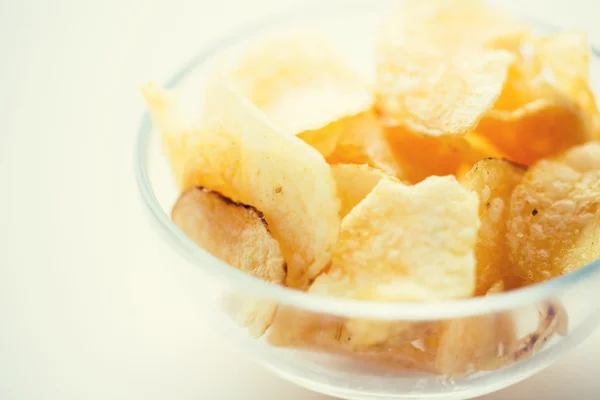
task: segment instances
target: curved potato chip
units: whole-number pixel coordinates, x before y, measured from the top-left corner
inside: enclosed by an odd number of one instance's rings
[[[236,203],[216,192],[199,187],[183,192],[172,209],[172,220],[186,235],[204,249],[216,257],[237,268],[253,276],[266,281],[280,284],[285,281],[285,262],[279,248],[279,244],[271,237],[266,223],[262,214],[251,206]]]
[[[208,99],[225,105],[219,111],[215,110],[212,116],[220,121],[225,131],[241,135],[241,183],[239,193],[245,201],[263,212],[273,235],[278,241],[288,266],[287,285],[298,288],[305,287],[330,261],[334,246],[338,239],[340,202],[329,166],[318,152],[296,137],[281,135],[270,126],[263,114],[249,103],[244,101],[223,81],[216,80],[214,88],[209,93]]]
[[[343,125],[343,131],[332,154],[327,157],[327,161],[331,164],[366,164],[374,168],[377,168],[392,176],[402,179],[404,175],[404,171],[396,159],[381,122],[373,111],[369,111],[356,116],[347,118],[339,122]]]
[[[524,23],[497,9],[487,6],[482,0],[406,0],[384,23],[380,33],[381,39],[386,45],[411,52],[426,51],[452,53],[468,48],[480,48],[503,49],[514,51],[518,48],[523,37],[527,36],[530,30]]]
[[[488,158],[507,159],[508,157],[498,149],[486,138],[474,132],[469,132],[464,136],[465,148],[464,153],[461,157],[461,164],[456,170],[455,175],[460,182],[463,182],[467,174],[477,162]]]
[[[479,222],[477,213],[478,203],[477,196],[460,185],[454,177],[432,177],[414,186],[408,186],[385,179],[381,180],[369,195],[342,220],[340,235],[329,271],[317,277],[309,289],[310,293],[369,300],[394,301],[428,301],[472,296],[475,286],[475,271],[474,248]]]
[[[186,165],[185,178],[186,185],[202,186],[217,191],[237,202],[251,205],[263,212],[272,234],[279,243],[288,267],[287,285],[296,288],[303,287],[329,263],[334,245],[337,241],[339,226],[339,201],[329,166],[318,152],[296,137],[281,135],[270,126],[263,114],[231,89],[220,75],[209,82],[205,103],[206,107],[206,117],[201,127],[195,131],[195,145],[187,149],[192,153]]]
[[[266,41],[249,46],[241,55],[230,60],[229,69],[231,81],[235,88],[263,112],[279,132],[288,135],[299,135],[310,144],[321,150],[333,146],[314,145],[325,141],[335,142],[334,138],[328,138],[335,130],[313,133],[306,132],[319,130],[334,122],[370,109],[374,101],[368,82],[349,67],[343,59],[325,38],[311,34],[302,35],[294,34],[270,38]]]
[[[359,203],[368,195],[381,179],[389,178],[386,174],[381,171],[366,165],[348,164],[337,164],[331,166],[331,171],[336,182],[338,196],[340,197],[341,203],[340,215],[342,219],[345,216]]]
[[[308,130],[296,135],[305,142],[310,145],[318,151],[325,157],[327,157],[333,153],[337,146],[340,138],[348,128],[348,120],[354,117],[348,117],[331,123],[322,128],[314,130]]]
[[[513,161],[523,164],[528,165],[542,158],[553,156],[573,146],[584,143],[590,140],[589,122],[579,107],[565,98],[561,99],[557,97],[553,100],[539,99],[513,111],[493,110],[484,117],[477,128],[477,132],[486,137]]]
[[[600,257],[600,248],[597,244],[599,239],[597,226],[600,220],[600,143],[593,142],[573,149],[554,159],[540,161],[531,167],[512,193],[510,214],[507,226],[507,240],[510,258],[515,274],[530,282],[539,282],[578,269],[588,262]]]
[[[464,157],[465,161],[475,163],[484,159],[489,158],[504,159],[508,157],[503,153],[488,139],[481,135],[475,132],[469,132],[463,137],[470,148],[466,157]]]
[[[510,53],[503,51],[471,51],[454,54],[448,57],[443,57],[438,54],[430,55],[413,55],[409,58],[394,54],[392,49],[381,48],[377,70],[377,106],[387,124],[400,125],[415,133],[430,136],[463,135],[475,128],[481,119],[494,105],[502,90],[508,74],[508,69],[514,58]]]
[[[589,85],[589,45],[585,33],[574,31],[561,33],[547,37],[532,38],[511,67],[505,87],[492,112],[482,121],[478,131],[487,137],[513,160],[521,163],[530,164],[542,158],[553,156],[575,145],[589,141],[600,128],[600,118],[594,96]]]
[[[183,193],[174,205],[172,212],[172,220],[182,231],[200,247],[218,258],[248,274],[272,283],[283,284],[286,276],[284,259],[280,251],[279,245],[270,235],[262,214],[252,207],[235,203],[216,192],[201,188],[193,188]],[[237,318],[241,325],[249,328],[253,337],[262,335],[271,322],[276,307],[272,302],[247,302],[239,307]]]
[[[477,163],[464,179],[463,184],[479,196],[479,215],[481,222],[475,249],[477,278],[475,295],[482,295],[489,291],[493,285],[499,281],[510,288],[519,283],[511,269],[506,241],[506,224],[509,212],[511,195],[515,187],[520,181],[524,173],[524,169],[509,162],[495,159],[486,159]]]
[[[587,33],[583,31],[565,31],[549,37],[541,38],[536,44],[536,51],[535,56],[541,72],[551,82],[562,92],[574,100],[590,118],[593,129],[597,135],[600,128],[600,116],[594,95],[589,83],[589,71],[590,47]]]
[[[177,185],[182,192],[193,187],[202,185],[222,193],[227,192],[227,196],[237,201],[239,197],[229,189],[238,172],[230,166],[237,165],[236,161],[239,157],[238,146],[236,139],[221,131],[215,133],[210,129],[201,128],[201,124],[183,115],[179,101],[174,92],[170,90],[164,90],[153,83],[148,83],[141,88],[143,96],[150,108],[153,122],[157,125],[160,131],[164,148],[171,165]],[[200,174],[204,177],[200,182],[197,178]],[[227,158],[221,156],[225,153],[229,154]]]
[[[402,172],[401,179],[411,183],[417,183],[432,175],[441,176],[455,174],[465,160],[465,156],[470,151],[469,146],[463,137],[434,137],[415,134],[402,127],[389,127],[387,133],[389,142]]]

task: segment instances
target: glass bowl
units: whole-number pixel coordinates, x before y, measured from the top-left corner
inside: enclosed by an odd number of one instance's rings
[[[600,262],[595,262],[573,273],[544,283],[497,295],[429,304],[386,303],[315,296],[264,282],[233,268],[199,248],[170,221],[170,211],[178,195],[168,162],[162,153],[159,135],[146,112],[143,117],[135,148],[135,173],[143,202],[159,231],[170,244],[164,251],[176,251],[185,257],[173,257],[173,270],[184,275],[182,280],[197,297],[198,307],[212,312],[211,323],[237,348],[251,355],[256,361],[289,381],[324,394],[350,399],[463,399],[490,393],[521,381],[543,370],[586,339],[600,322],[597,288],[600,283]],[[374,342],[372,347],[347,352],[339,326],[346,321],[359,321],[369,330],[406,324],[413,326],[438,326],[451,323],[473,323],[492,319],[512,321],[521,349],[502,358],[501,343],[495,360],[480,360],[487,370],[462,376],[447,377],[410,368],[410,357],[392,345]],[[319,32],[329,39],[366,76],[373,77],[372,53],[375,31],[384,14],[396,2],[386,1],[354,0],[327,4],[295,11],[279,17],[257,22],[205,48],[177,72],[167,83],[166,87],[178,87],[190,100],[186,105],[198,111],[202,106],[199,93],[203,88],[210,59],[219,52],[232,48],[260,35],[298,28]],[[595,91],[600,75],[600,53],[592,48],[591,81]],[[274,316],[280,335],[270,335],[275,325],[261,338],[255,338],[261,322]],[[543,33],[557,30],[546,24],[532,21],[532,26]],[[554,334],[534,333],[539,322]],[[184,268],[185,263],[197,268]]]

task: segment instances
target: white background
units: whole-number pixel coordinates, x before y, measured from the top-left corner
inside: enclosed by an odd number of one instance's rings
[[[325,399],[278,379],[235,352],[212,331],[204,309],[193,302],[170,267],[171,255],[153,232],[137,196],[132,171],[132,142],[143,107],[136,85],[148,79],[163,81],[206,43],[246,21],[286,8],[301,1],[250,0],[186,1],[179,0],[77,1],[0,0],[0,209],[4,211],[0,221],[0,399],[146,399]],[[485,398],[489,400],[539,398],[549,399],[583,398],[600,389],[600,332],[574,352],[546,372],[516,386]],[[550,21],[589,29],[592,39],[600,44],[600,29],[597,24],[596,1],[503,1],[510,7],[524,9]]]

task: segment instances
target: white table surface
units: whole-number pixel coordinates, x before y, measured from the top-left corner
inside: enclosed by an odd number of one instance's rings
[[[74,0],[0,0],[0,207],[5,213],[0,223],[0,399],[131,399],[326,399],[277,378],[234,351],[211,330],[204,311],[196,305],[175,276],[161,241],[154,233],[138,199],[132,172],[132,142],[143,107],[136,85],[150,78],[162,81],[206,43],[244,22],[288,7],[301,1],[251,0],[188,1],[174,0],[78,1]],[[541,398],[547,399],[586,398],[600,389],[600,331],[561,362],[530,380],[490,396],[487,400]],[[600,44],[600,29],[594,19],[596,1],[504,1],[510,7],[534,10],[543,18],[589,29],[592,39]]]

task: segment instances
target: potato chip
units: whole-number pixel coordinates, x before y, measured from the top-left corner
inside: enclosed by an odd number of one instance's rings
[[[463,184],[479,196],[479,215],[481,222],[475,249],[477,277],[476,295],[483,295],[496,283],[500,281],[507,285],[518,282],[514,276],[510,264],[505,236],[506,232],[506,223],[509,212],[511,195],[515,187],[520,181],[524,173],[524,169],[509,162],[495,159],[486,159],[477,163],[466,176]]]
[[[310,293],[369,300],[394,301],[428,301],[472,296],[475,286],[475,271],[474,248],[479,222],[477,213],[478,203],[477,196],[461,186],[454,177],[431,177],[415,186],[408,186],[385,179],[381,180],[369,195],[351,211],[342,221],[340,237],[335,249],[331,267],[328,272],[319,276],[309,289]]]
[[[321,153],[325,157],[330,156],[335,150],[338,144],[339,139],[348,128],[348,121],[354,117],[348,117],[335,122],[333,122],[320,129],[305,131],[298,135],[298,137]]]
[[[590,130],[587,118],[578,106],[565,98],[556,97],[552,100],[541,98],[513,111],[493,110],[484,117],[477,128],[477,132],[488,138],[498,148],[509,156],[511,160],[525,165],[529,165],[540,159],[555,155],[573,146],[584,143],[590,139]]]
[[[487,6],[482,0],[407,0],[402,3],[398,10],[391,15],[383,25],[380,35],[382,43],[403,51],[408,57],[417,52],[428,51],[434,53],[454,53],[463,49],[482,48],[516,50],[524,37],[528,36],[530,29],[522,22],[497,9]]]
[[[402,127],[387,128],[388,139],[398,163],[402,171],[401,180],[411,183],[417,183],[432,175],[444,176],[456,173],[465,160],[465,155],[470,154],[470,147],[463,137],[436,137],[417,135]]]
[[[246,273],[268,282],[283,284],[286,276],[285,263],[278,244],[270,235],[262,214],[252,207],[235,203],[216,192],[201,188],[194,188],[182,193],[172,210],[172,220],[186,235],[207,252]],[[275,308],[271,302],[245,302],[238,310],[236,317],[242,326],[249,327],[253,336],[261,336],[271,322]]]
[[[159,128],[167,155],[171,164],[177,185],[182,192],[188,189],[198,186],[203,186],[224,194],[235,201],[240,201],[240,196],[232,189],[236,186],[232,182],[237,179],[238,172],[235,167],[239,164],[239,139],[222,130],[220,126],[213,124],[209,127],[200,122],[192,121],[181,113],[180,103],[175,93],[169,90],[164,90],[152,83],[142,86],[143,94],[150,108],[153,121]],[[217,106],[211,104],[208,108]],[[222,156],[227,153],[227,157]]]
[[[577,269],[594,259],[600,257],[600,246],[597,246],[597,225],[600,220],[600,144],[594,142],[573,149],[557,158],[540,161],[530,168],[512,194],[510,214],[507,226],[507,240],[510,257],[515,274],[530,282],[539,282]]]
[[[341,206],[340,215],[342,219],[345,216],[359,203],[368,195],[381,179],[389,178],[386,174],[381,171],[366,165],[348,164],[331,165],[331,171],[336,182],[338,195],[341,201]]]
[[[600,116],[594,95],[589,85],[589,71],[590,49],[587,32],[582,31],[565,31],[549,37],[545,37],[538,40],[534,57],[541,74],[550,82],[554,84],[560,91],[574,100],[590,118],[593,129],[596,134],[600,128]]]
[[[183,193],[174,205],[172,212],[172,220],[182,231],[202,248],[223,261],[253,276],[266,281],[280,284],[285,281],[285,263],[278,244],[271,236],[262,214],[252,207],[236,203],[214,191],[202,188],[193,188]]]
[[[485,137],[475,132],[470,132],[463,136],[468,145],[469,150],[465,156],[463,157],[465,162],[473,162],[473,164],[481,160],[488,158],[504,159],[508,157]]]
[[[404,174],[401,166],[396,159],[392,148],[386,137],[386,134],[381,122],[373,111],[369,111],[340,121],[343,126],[343,131],[332,154],[326,160],[331,164],[349,163],[354,164],[366,164],[374,168],[377,168],[392,176],[402,179]]]
[[[586,34],[579,32],[564,32],[549,37],[533,38],[527,41],[527,45],[510,69],[506,85],[492,112],[483,120],[477,130],[487,137],[513,160],[528,165],[542,158],[553,156],[573,146],[591,140],[600,127],[600,118],[594,97],[589,86],[589,47]]]
[[[426,346],[430,352],[436,352],[436,358],[435,365],[440,372],[449,377],[456,379],[476,372],[499,356],[504,354],[504,349],[511,345],[515,342],[514,324],[510,315],[501,313],[465,318],[460,318],[443,323],[443,328],[439,335],[432,337],[426,341]],[[498,285],[489,295],[501,289]]]
[[[444,175],[455,174],[463,164],[468,164],[467,171],[479,160],[488,157],[503,157],[502,153],[491,144],[486,138],[473,132],[469,132],[465,137],[434,137],[417,135],[401,127],[384,127],[373,112],[368,112],[339,122],[345,123],[345,128],[337,144],[335,151],[326,160],[331,164],[365,164],[381,170],[387,174],[411,183],[417,183],[431,175]]]
[[[331,259],[333,248],[338,239],[340,202],[337,196],[335,183],[328,165],[319,153],[296,137],[281,135],[270,126],[262,114],[248,103],[242,102],[231,89],[223,85],[222,89],[213,91],[214,96],[224,96],[226,105],[215,117],[220,119],[227,132],[238,132],[242,140],[241,157],[242,193],[248,202],[263,212],[272,233],[279,243],[288,266],[287,286],[302,288],[325,267]]]
[[[377,106],[385,121],[391,125],[400,125],[415,133],[430,136],[463,135],[474,129],[485,114],[493,107],[503,88],[513,56],[505,51],[471,51],[458,53],[448,57],[442,57],[438,54],[430,55],[415,54],[408,58],[394,55],[393,50],[382,48],[377,69],[378,84],[377,91]],[[389,56],[386,51],[392,52]]]
[[[323,38],[316,35],[287,35],[269,39],[257,45],[250,45],[240,56],[230,60],[229,70],[232,83],[237,90],[263,112],[279,132],[288,135],[297,135],[321,151],[324,156],[328,155],[327,149],[333,150],[331,143],[335,144],[335,136],[338,132],[334,129],[327,129],[322,132],[318,131],[337,121],[370,109],[375,101],[368,82],[351,69],[333,47]]]
[[[463,144],[457,143],[456,148],[460,149],[460,155],[461,163],[454,173],[459,182],[463,182],[467,174],[477,162],[488,158],[507,159],[508,157],[498,149],[486,138],[474,132],[469,132],[460,140],[463,140]]]
[[[461,135],[473,130],[484,114],[492,108],[501,92],[514,57],[510,52],[496,49],[515,50],[528,32],[526,26],[486,6],[482,2],[474,0],[441,0],[423,1],[411,0],[405,2],[384,24],[379,34],[377,45],[377,88],[376,103],[386,122],[391,125],[402,125],[414,133],[433,136],[452,135]]]
[[[281,135],[272,128],[260,112],[231,89],[220,75],[210,82],[206,98],[206,118],[194,137],[197,145],[187,163],[185,172],[187,185],[202,186],[217,191],[237,202],[251,205],[263,212],[272,234],[279,243],[288,267],[287,285],[298,288],[304,286],[329,263],[334,245],[337,241],[339,226],[339,201],[330,168],[318,152],[296,137]]]

